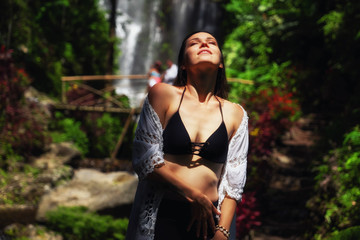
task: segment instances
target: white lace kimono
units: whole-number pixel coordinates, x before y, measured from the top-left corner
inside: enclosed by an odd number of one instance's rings
[[[163,140],[162,136],[163,130],[158,116],[146,98],[144,102],[134,140],[133,163],[133,167],[139,177],[139,182],[130,218],[126,239],[129,240],[150,240],[154,238],[154,232],[158,208],[164,193],[164,189],[159,185],[146,178],[146,176],[153,171],[155,166],[160,164],[164,164],[163,153]],[[248,116],[244,109],[244,115],[241,123],[238,129],[229,144],[227,159],[221,178],[218,189],[219,199],[218,209],[220,210],[223,200],[226,195],[238,201],[241,200],[243,189],[246,179],[247,154],[248,148]]]

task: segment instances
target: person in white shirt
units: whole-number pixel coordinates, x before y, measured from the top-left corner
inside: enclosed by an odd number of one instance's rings
[[[163,76],[163,82],[172,85],[176,77],[178,72],[178,68],[176,64],[174,64],[171,60],[167,60],[166,65],[167,63],[168,68],[165,72]]]

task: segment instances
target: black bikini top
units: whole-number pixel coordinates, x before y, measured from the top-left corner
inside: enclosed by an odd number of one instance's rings
[[[182,121],[181,117],[179,113],[180,106],[182,102],[186,88],[185,88],[182,95],[178,108],[177,112],[173,114],[163,132],[163,149],[164,153],[177,155],[186,154],[191,154],[198,155],[207,160],[217,163],[225,163],[227,157],[228,147],[228,135],[224,121],[223,116],[221,105],[220,101],[216,98],[219,102],[219,105],[222,118],[222,121],[220,125],[205,142],[192,142],[188,133]]]

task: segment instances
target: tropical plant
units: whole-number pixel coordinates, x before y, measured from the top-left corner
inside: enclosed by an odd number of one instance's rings
[[[109,24],[107,21],[105,11],[100,8],[98,0],[84,1],[67,0],[55,1],[34,1],[30,2],[22,0],[12,1],[6,0],[1,2],[0,13],[1,18],[0,29],[0,44],[4,45],[8,48],[14,49],[16,62],[23,62],[26,70],[34,80],[32,84],[39,90],[55,96],[59,96],[60,87],[60,77],[64,75],[106,74],[107,54],[109,45],[117,40],[109,37]]]
[[[14,65],[12,57],[12,50],[6,50],[3,45],[0,50],[0,131],[0,167],[8,167],[18,161],[24,160],[23,157],[40,153],[48,140],[45,129],[47,124],[46,119],[38,109],[35,102],[27,101],[24,96],[24,92],[29,86],[31,81],[24,69],[19,68]]]
[[[261,226],[260,216],[260,212],[258,209],[256,196],[256,192],[248,192],[243,194],[241,202],[238,205],[236,212],[237,217],[236,220],[237,237],[238,239],[242,239],[249,234],[250,230],[257,226]]]
[[[54,142],[58,143],[59,142],[67,142],[65,141],[73,142],[75,146],[79,149],[82,154],[85,155],[89,152],[89,141],[86,132],[82,128],[82,123],[73,118],[65,117],[61,112],[57,111],[54,115],[55,116],[54,121],[50,124],[51,136]]]
[[[122,219],[113,219],[113,217],[106,215],[101,216],[95,213],[90,212],[84,207],[59,207],[57,210],[50,211],[46,214],[49,222],[48,227],[54,231],[58,231],[62,234],[65,239],[72,240],[80,240],[99,239],[110,240],[114,239],[120,240],[124,240],[128,224],[128,220],[126,218]]]
[[[360,220],[360,208],[359,204],[360,200],[360,180],[358,176],[360,169],[360,127],[356,126],[352,131],[345,135],[342,146],[330,151],[328,155],[324,159],[323,163],[316,168],[317,174],[317,186],[318,193],[309,203],[309,207],[321,217],[319,221],[322,222],[321,226],[318,231],[320,235],[326,235],[332,232],[336,232],[359,224]]]
[[[329,240],[358,240],[360,237],[360,226],[354,226],[338,232],[334,233],[332,237],[329,238]]]
[[[106,157],[111,156],[112,151],[114,151],[117,142],[123,129],[123,122],[118,116],[109,114],[110,113],[105,113],[96,119],[96,124],[92,124],[88,121],[87,127],[93,131],[92,133],[94,137],[93,140],[93,156],[101,156]]]
[[[247,108],[250,109],[251,118],[249,122],[249,127],[251,140],[250,153],[255,155],[253,156],[268,156],[271,152],[276,142],[291,126],[292,122],[299,118],[301,114],[299,105],[296,98],[294,98],[293,94],[285,90],[281,90],[277,88],[268,88],[270,89],[263,90],[257,93],[253,93],[248,100]]]
[[[278,37],[287,29],[295,24],[294,22],[286,22],[283,15],[287,13],[294,13],[296,10],[290,1],[279,3],[281,1],[271,0],[273,1],[251,0],[242,1],[236,0],[231,0],[226,6],[227,13],[229,14],[228,20],[228,24],[234,28],[226,37],[224,45],[224,53],[226,57],[227,74],[231,77],[253,80],[256,85],[249,85],[235,84],[230,94],[234,101],[237,97],[246,95],[257,90],[269,87],[282,87],[294,81],[289,75],[291,62],[287,60],[281,60],[273,57],[274,53],[273,39]]]

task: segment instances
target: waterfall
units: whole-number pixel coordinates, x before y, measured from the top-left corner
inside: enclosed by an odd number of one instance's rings
[[[161,40],[161,36],[156,17],[159,9],[160,1],[153,1],[139,0],[133,1],[123,0],[119,0],[117,8],[118,15],[116,19],[116,35],[122,40],[120,48],[121,54],[119,61],[120,74],[124,75],[137,74],[146,74],[147,70],[149,67],[154,56],[154,49]],[[147,85],[146,79],[138,80],[123,79],[115,83],[117,94],[123,94],[129,96],[131,106],[138,106],[141,100],[144,96]]]
[[[173,9],[172,13],[173,19],[173,25],[174,37],[172,43],[175,48],[174,48],[177,52],[179,48],[184,37],[191,32],[201,30],[210,32],[214,34],[216,38],[221,37],[221,30],[222,13],[221,9],[220,4],[215,1],[207,0],[173,0]]]
[[[205,30],[214,33],[216,35],[221,23],[221,17],[220,4],[210,0],[118,0],[117,8],[116,29],[116,34],[121,40],[120,50],[121,54],[119,61],[119,70],[121,75],[136,74],[146,74],[152,63],[157,60],[164,62],[169,58],[176,62],[178,51],[182,40],[187,33],[197,30]],[[124,94],[129,96],[131,106],[138,106],[144,95],[147,84],[146,79],[142,80],[134,80],[125,79],[118,81],[115,85],[117,94]],[[106,0],[102,0],[102,5],[106,7]],[[164,43],[168,48],[163,49]]]

